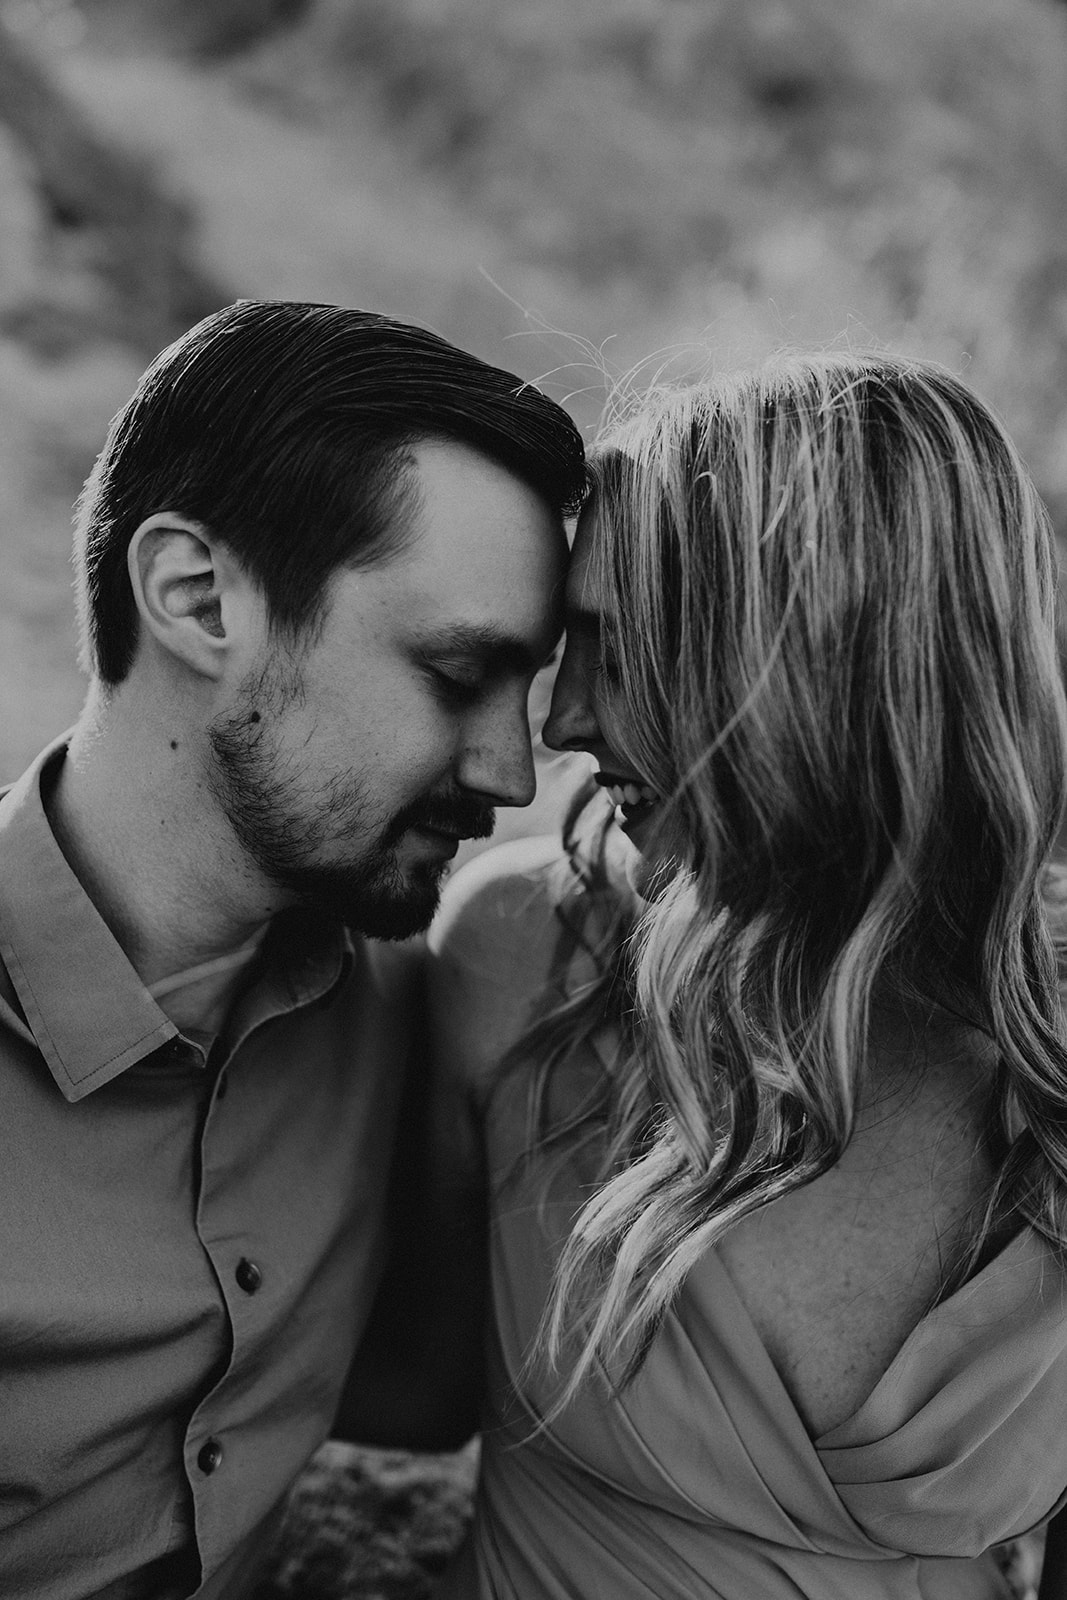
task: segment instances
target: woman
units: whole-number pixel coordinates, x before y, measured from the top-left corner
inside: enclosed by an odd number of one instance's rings
[[[544,739],[593,756],[602,798],[570,828],[564,852],[539,840],[490,852],[452,885],[437,934],[438,1034],[480,1117],[492,1206],[491,1388],[476,1528],[447,1594],[520,1599],[908,1600],[1007,1593],[987,1550],[1047,1518],[1067,1483],[1067,1055],[1039,886],[1064,802],[1067,725],[1053,630],[1054,552],[1046,517],[1015,449],[982,403],[944,372],[891,358],[816,357],[649,398],[596,448],[568,586],[566,646]]]

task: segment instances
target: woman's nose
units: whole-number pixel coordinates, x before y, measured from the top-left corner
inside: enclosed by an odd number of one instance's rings
[[[568,643],[561,660],[554,687],[549,711],[542,733],[543,743],[556,750],[581,750],[591,748],[600,738],[600,729],[590,689],[589,677],[575,650]]]

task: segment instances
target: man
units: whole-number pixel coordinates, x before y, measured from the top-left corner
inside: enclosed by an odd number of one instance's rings
[[[80,503],[75,561],[90,694],[74,733],[50,747],[0,803],[0,1593],[63,1600],[245,1594],[287,1485],[329,1430],[382,1267],[386,1182],[404,1068],[404,1022],[416,1007],[402,952],[366,940],[405,937],[426,926],[458,841],[490,833],[494,804],[527,804],[535,790],[525,706],[531,679],[558,635],[556,600],[566,555],[561,515],[582,492],[582,444],[567,416],[535,390],[418,329],[331,306],[244,302],[210,317],[159,357],[114,425]]]

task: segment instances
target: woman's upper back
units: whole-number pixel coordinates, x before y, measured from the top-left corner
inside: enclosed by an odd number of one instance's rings
[[[524,1028],[546,978],[563,992],[590,979],[584,954],[571,954],[565,974],[552,966],[561,930],[555,907],[575,882],[557,848],[544,840],[492,852],[450,889],[439,937],[439,1001],[449,1013],[450,1051],[469,1068],[481,1106],[493,1196],[492,1390],[484,1442],[484,1480],[475,1533],[455,1594],[644,1597],[913,1597],[936,1594],[934,1570],[947,1585],[956,1568],[920,1558],[967,1558],[1047,1516],[1067,1479],[1067,1299],[1059,1266],[1034,1234],[1025,1231],[936,1308],[938,1238],[950,1255],[952,1228],[989,1179],[968,1109],[947,1114],[954,1073],[935,1074],[939,1092],[899,1107],[893,1135],[873,1113],[855,1167],[776,1220],[769,1209],[738,1246],[710,1252],[691,1274],[632,1385],[614,1395],[597,1377],[549,1427],[537,1429],[553,1399],[553,1381],[526,1365],[563,1238],[597,1171],[596,1145],[580,1140],[525,1163],[529,1085],[521,1066],[497,1075],[501,1054]],[[563,1070],[577,1102],[611,1066],[615,1040],[605,1028]],[[991,1569],[967,1570],[967,1599],[999,1593]],[[826,1359],[804,1366],[805,1349]]]
[[[493,851],[450,888],[438,937],[438,1005],[448,1013],[448,1050],[468,1074],[481,1107],[493,1195],[492,1391],[485,1436],[484,1481],[475,1534],[454,1593],[532,1596],[727,1596],[908,1597],[955,1591],[973,1597],[998,1594],[992,1568],[953,1565],[1047,1516],[1067,1479],[1067,1301],[1059,1268],[1037,1237],[1026,1231],[934,1310],[939,1274],[911,1267],[907,1241],[931,1262],[989,1176],[975,1138],[976,1116],[951,1106],[953,1071],[933,1074],[937,1092],[898,1106],[891,1134],[877,1114],[861,1123],[860,1161],[777,1219],[769,1209],[737,1248],[710,1252],[691,1275],[632,1386],[613,1396],[597,1379],[547,1429],[536,1429],[552,1399],[552,1382],[524,1365],[546,1300],[560,1244],[596,1170],[596,1147],[581,1141],[526,1164],[528,1082],[519,1066],[499,1076],[500,1058],[526,1025],[547,981],[568,993],[593,975],[581,950],[559,971],[559,901],[575,887],[569,865],[549,840]],[[611,1067],[612,1032],[605,1028],[564,1069],[576,1101]],[[822,1372],[846,1365],[845,1381],[822,1391]],[[823,1366],[803,1366],[805,1348],[828,1357]]]
[[[734,1225],[717,1250],[797,1409],[815,1438],[852,1414],[880,1378],[916,1324],[936,1304],[970,1242],[990,1195],[996,1173],[983,1134],[992,1065],[983,1041],[945,1030],[935,1042],[918,1040],[889,1064],[877,1051],[853,1136],[839,1162],[818,1178]]]
[[[989,1194],[995,1172],[982,1135],[991,1062],[980,1038],[943,1027],[926,1041],[898,1026],[893,1047],[872,1051],[872,1074],[851,1143],[833,1169],[735,1225],[717,1252],[811,1435],[817,1436],[847,1417],[870,1391],[923,1313],[936,1303]],[[588,956],[567,946],[566,969],[560,970],[565,928],[558,915],[562,900],[577,890],[572,868],[555,841],[540,838],[492,850],[449,887],[435,937],[438,967],[436,1027],[443,1046],[471,1084],[490,1093],[502,1061],[550,990],[560,1000],[593,974]]]

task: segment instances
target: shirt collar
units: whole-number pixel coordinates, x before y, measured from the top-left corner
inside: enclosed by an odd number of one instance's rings
[[[261,1023],[304,1006],[325,1003],[339,986],[347,982],[353,973],[356,956],[354,937],[347,927],[312,912],[294,910],[281,912],[272,923],[260,952],[261,969],[258,981],[240,997],[224,1028],[231,1051]]]
[[[61,1091],[70,1102],[79,1100],[176,1035],[177,1030],[153,1000],[64,857],[46,817],[41,789],[43,776],[65,758],[66,740],[51,744],[0,801],[0,955],[37,1044]]]
[[[45,749],[19,781],[0,797],[0,955],[39,1050],[67,1101],[77,1102],[178,1035],[178,1030],[151,996],[65,858],[47,820],[41,783],[66,756],[66,735]],[[351,967],[353,946],[347,931],[320,925],[309,947],[285,939],[270,988],[278,990],[271,1001],[261,994],[256,1010],[262,1012],[264,999],[272,1011],[287,1010],[323,996]]]

